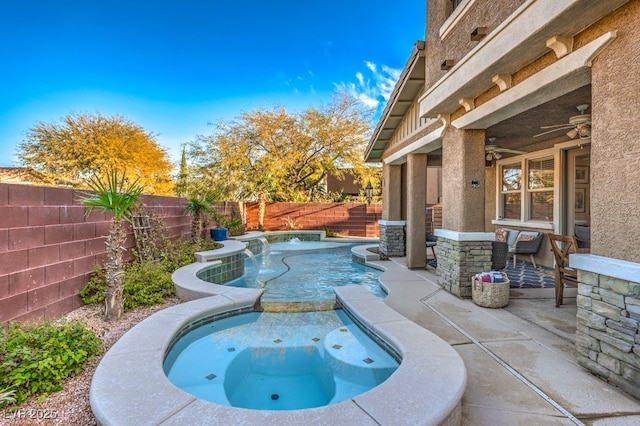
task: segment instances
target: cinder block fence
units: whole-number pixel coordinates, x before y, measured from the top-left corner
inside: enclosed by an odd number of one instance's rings
[[[105,241],[109,231],[111,215],[94,211],[87,216],[86,208],[79,203],[81,192],[73,189],[12,184],[0,184],[0,323],[11,320],[30,321],[54,319],[82,305],[77,292],[87,283],[96,263],[104,264],[106,253]],[[378,236],[377,220],[380,216],[380,205],[366,205],[354,203],[277,203],[268,205],[264,230],[288,229],[286,218],[292,219],[301,229],[329,229],[349,236]],[[189,239],[191,218],[185,211],[186,200],[182,198],[144,195],[142,199],[147,213],[156,215],[163,220],[166,236],[173,239]],[[247,220],[249,229],[257,228],[258,203],[249,203],[247,207]],[[126,246],[129,257],[134,244],[133,235],[130,231]],[[237,203],[224,203],[226,214]]]
[[[82,302],[77,293],[86,283],[96,263],[104,263],[106,252],[105,242],[110,226],[110,215],[93,211],[89,216],[78,200],[80,192],[72,189],[8,184],[0,184],[0,322],[11,320],[27,321],[53,319],[80,306]],[[172,197],[143,196],[144,205],[163,218],[168,237],[177,238],[188,237],[190,230],[190,217],[185,215],[183,199]],[[126,242],[129,255],[134,242],[130,235]]]

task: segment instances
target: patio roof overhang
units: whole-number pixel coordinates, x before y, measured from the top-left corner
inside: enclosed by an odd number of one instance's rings
[[[616,36],[615,30],[606,33],[523,81],[511,89],[504,92],[483,104],[452,121],[452,125],[459,129],[486,129],[494,125],[556,98],[590,84],[591,80],[590,68],[593,60]],[[532,129],[530,134],[534,134]]]
[[[573,36],[630,0],[529,0],[486,37],[445,75],[426,91],[420,99],[420,117],[436,117],[441,114],[450,114],[460,108],[460,100],[466,98],[474,98],[490,89],[494,84],[493,77],[502,74],[510,75],[522,68],[549,51],[545,42],[556,35]]]
[[[410,55],[378,122],[373,134],[365,150],[364,160],[368,162],[377,162],[381,161],[381,156],[407,112],[422,89],[425,81],[425,41],[416,41]]]

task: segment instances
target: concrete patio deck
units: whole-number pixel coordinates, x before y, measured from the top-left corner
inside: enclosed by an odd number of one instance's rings
[[[386,270],[380,279],[389,294],[385,302],[401,314],[445,340],[461,355],[467,368],[468,382],[462,401],[463,425],[526,425],[571,424],[602,425],[640,425],[640,402],[612,385],[593,375],[576,363],[574,342],[576,315],[575,289],[565,289],[565,304],[555,309],[554,289],[511,289],[509,306],[501,309],[490,309],[477,306],[469,299],[461,299],[441,289],[437,284],[436,270],[408,270],[405,258],[392,258],[388,261],[372,261]]]

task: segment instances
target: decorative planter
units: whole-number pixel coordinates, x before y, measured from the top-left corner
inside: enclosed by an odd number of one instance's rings
[[[222,241],[227,240],[228,236],[228,229],[226,228],[211,228],[210,231],[211,238],[215,241]]]

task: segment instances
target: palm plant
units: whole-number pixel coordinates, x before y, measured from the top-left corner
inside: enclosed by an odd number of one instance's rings
[[[87,185],[95,193],[86,193],[80,200],[82,204],[88,207],[87,214],[96,208],[104,211],[111,212],[113,216],[109,234],[106,241],[107,251],[107,258],[105,266],[105,279],[107,287],[105,302],[105,316],[107,320],[121,318],[124,307],[123,291],[124,257],[126,233],[124,220],[131,222],[131,214],[138,201],[144,187],[139,184],[137,179],[130,183],[126,178],[124,171],[121,175],[116,169],[108,169],[102,178],[97,172],[88,179]]]
[[[201,242],[203,225],[204,223],[204,214],[208,211],[212,201],[211,197],[207,196],[203,197],[198,196],[194,196],[189,198],[185,208],[186,211],[193,216],[191,226],[191,239],[194,244],[199,245]]]
[[[0,407],[11,404],[16,402],[16,400],[15,396],[16,392],[15,389],[8,388],[4,389],[0,389]]]

